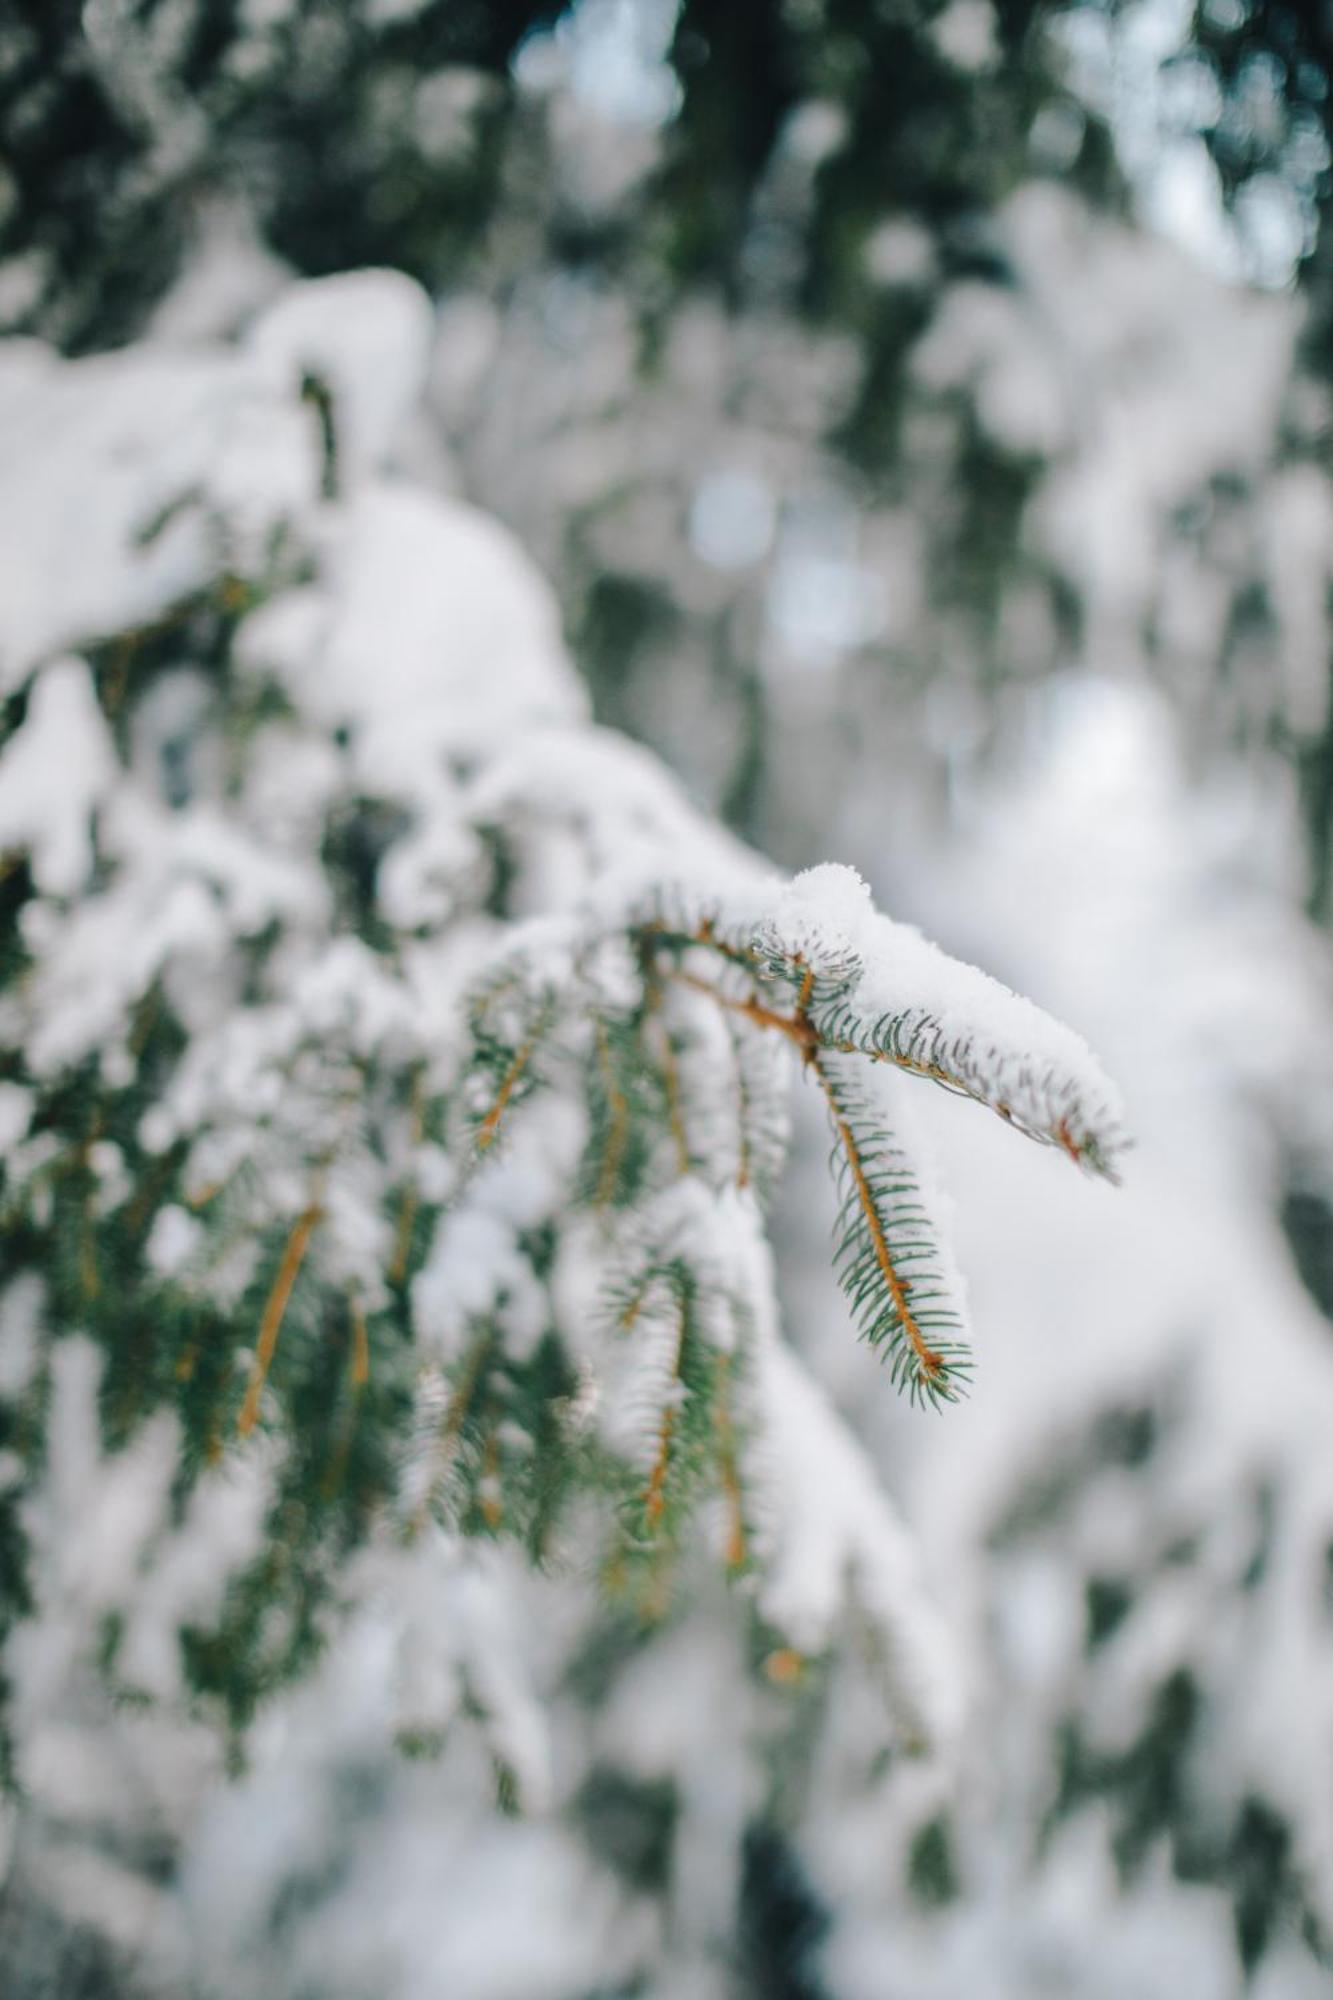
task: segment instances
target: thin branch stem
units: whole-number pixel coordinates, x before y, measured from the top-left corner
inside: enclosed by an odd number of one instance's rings
[[[478,1152],[485,1151],[494,1140],[498,1126],[514,1090],[521,1079],[531,1059],[535,1039],[530,1038],[518,1050],[500,1086],[497,1096],[478,1129],[475,1142]]]
[[[788,1016],[766,1007],[752,998],[743,998],[727,994],[706,980],[679,968],[672,968],[669,976],[692,989],[705,994],[722,1007],[741,1015],[755,1025],[780,1032],[793,1041],[808,1058],[819,1045],[819,1038],[811,1022],[802,1015]]]
[[[252,1431],[258,1419],[261,1396],[275,1352],[286,1307],[313,1232],[323,1213],[318,1201],[314,1199],[297,1219],[291,1230],[280,1265],[265,1306],[245,1398],[238,1420],[238,1434],[243,1437]]]

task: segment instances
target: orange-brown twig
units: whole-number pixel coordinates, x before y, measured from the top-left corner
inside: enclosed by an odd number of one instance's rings
[[[706,980],[676,967],[670,975],[693,990],[704,993],[719,1005],[744,1017],[755,1025],[781,1032],[794,1042],[807,1057],[819,1044],[819,1038],[811,1022],[804,1015],[788,1016],[768,1008],[752,998],[743,998],[727,994]]]
[[[664,1413],[659,1432],[658,1448],[644,1496],[645,1514],[650,1525],[656,1525],[665,1509],[665,1486],[675,1419],[675,1406],[671,1403]]]
[[[273,1358],[287,1304],[313,1232],[322,1217],[322,1208],[313,1200],[293,1225],[275,1278],[265,1306],[245,1398],[238,1420],[238,1434],[248,1436],[257,1422],[261,1396]]]
[[[511,1096],[528,1065],[533,1051],[533,1041],[530,1037],[518,1050],[500,1086],[497,1096],[478,1129],[475,1142],[478,1151],[485,1151],[492,1142]]]

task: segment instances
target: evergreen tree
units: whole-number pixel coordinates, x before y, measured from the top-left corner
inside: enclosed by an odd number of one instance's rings
[[[550,1792],[515,1640],[488,1603],[496,1547],[512,1540],[557,1583],[566,1575],[647,1633],[672,1615],[698,1512],[742,1590],[770,1679],[793,1680],[852,1603],[871,1638],[901,1742],[925,1747],[950,1733],[955,1701],[946,1648],[904,1538],[860,1453],[779,1336],[764,1207],[781,1163],[792,1069],[825,1103],[842,1201],[835,1260],[854,1318],[910,1398],[948,1404],[969,1373],[963,1305],[906,1098],[927,1078],[1105,1175],[1121,1142],[1114,1098],[1077,1036],[874,910],[852,871],[825,866],[786,882],[701,817],[647,754],[590,726],[545,587],[492,522],[391,475],[429,352],[427,302],[405,278],[367,273],[289,290],[230,349],[151,344],[72,364],[26,342],[4,353],[7,731],[0,749],[0,835],[5,846],[5,1521],[12,1786],[42,1827],[44,1746],[99,1676],[118,1700],[219,1721],[241,1765],[265,1698],[367,1618],[401,1624],[399,1740],[426,1750],[468,1709],[481,1720],[504,1800],[539,1806]]]

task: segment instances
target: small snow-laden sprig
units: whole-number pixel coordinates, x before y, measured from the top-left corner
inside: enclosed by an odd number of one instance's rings
[[[866,962],[858,941],[868,891],[852,870],[829,864],[806,871],[781,890],[772,909],[755,924],[749,943],[765,977],[788,988],[797,1007],[804,1013],[838,999],[863,976]]]
[[[725,1197],[692,1175],[668,1189],[638,1217],[632,1219],[602,1300],[604,1388],[598,1412],[602,1444],[631,1472],[631,1499],[623,1517],[629,1543],[661,1554],[678,1537],[681,1524],[705,1491],[721,1494],[727,1518],[726,1560],[738,1569],[748,1557],[745,1512],[738,1475],[740,1385],[748,1370],[753,1308],[739,1246],[761,1223],[752,1197],[735,1191]]]
[[[821,1050],[810,1059],[827,1101],[834,1137],[832,1164],[840,1196],[835,1261],[838,1278],[862,1335],[885,1354],[893,1382],[915,1400],[937,1404],[957,1399],[972,1370],[961,1284],[935,1216],[918,1145],[906,1144],[894,1129],[907,1108],[887,1103],[888,1076],[878,1076],[858,1058]]]
[[[988,1105],[1018,1129],[1110,1179],[1123,1139],[1116,1093],[1078,1036],[980,972],[942,953],[913,930],[875,913],[866,886],[851,869],[827,864],[775,888],[756,881],[731,884],[723,896],[694,895],[678,885],[639,897],[634,907],[638,945],[649,986],[673,992],[677,1006],[709,1004],[725,1022],[736,1048],[747,1053],[763,1042],[794,1048],[826,1098],[835,1137],[835,1169],[842,1197],[838,1257],[840,1275],[862,1332],[887,1354],[895,1382],[913,1397],[936,1404],[957,1398],[969,1368],[961,1295],[923,1188],[918,1148],[896,1136],[875,1080],[877,1064],[929,1080]]]
[[[587,942],[582,930],[564,918],[527,921],[489,961],[473,984],[466,1005],[469,1046],[454,1095],[475,1162],[488,1153],[508,1130],[519,1107],[550,1082],[548,1061],[558,1029],[571,1013],[571,999],[580,977],[579,947]]]
[[[661,1181],[663,1138],[672,1120],[665,1072],[645,1057],[642,1016],[610,1011],[592,1015],[592,1047],[586,1062],[587,1142],[576,1188],[577,1198],[594,1209],[622,1208],[634,1202],[647,1188]]]
[[[664,1084],[676,1172],[692,1171],[719,1187],[753,1188],[763,1203],[771,1194],[785,1161],[790,1129],[791,1062],[781,1038],[750,1031],[736,1016],[678,980],[657,985],[655,1017],[645,1024],[644,1038]],[[738,975],[726,968],[722,976],[734,984]]]
[[[731,1082],[735,1107],[735,1185],[742,1189],[754,1187],[761,1204],[766,1204],[774,1192],[785,1162],[790,1138],[790,1099],[791,1065],[788,1052],[776,1038],[749,1032],[728,1016],[726,1024],[732,1062]]]
[[[400,1526],[407,1541],[417,1540],[433,1517],[457,1519],[462,1510],[468,1483],[467,1459],[476,1457],[473,1415],[479,1382],[485,1371],[494,1345],[490,1327],[473,1328],[472,1340],[451,1380],[440,1366],[428,1362],[419,1372],[415,1386],[410,1426],[402,1456],[397,1503]]]
[[[557,1415],[576,1389],[577,1381],[554,1340],[544,1340],[530,1356],[518,1362],[504,1352],[502,1328],[481,1318],[470,1325],[455,1360],[448,1367],[430,1361],[420,1370],[414,1390],[412,1417],[399,1462],[394,1518],[399,1539],[410,1545],[431,1525],[454,1533],[523,1542],[535,1561],[545,1558],[551,1534],[574,1481],[585,1476],[578,1437],[568,1436]]]

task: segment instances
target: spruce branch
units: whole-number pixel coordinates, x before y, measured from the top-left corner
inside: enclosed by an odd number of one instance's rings
[[[819,1011],[810,1023],[821,1047],[846,1054],[859,1054],[935,1083],[948,1091],[986,1106],[1032,1141],[1060,1149],[1077,1165],[1114,1182],[1119,1178],[1114,1159],[1124,1143],[1105,1106],[1087,1102],[1076,1080],[1058,1067],[984,1036],[951,1031],[928,1011],[910,1006],[873,1017],[859,1012],[853,995],[840,998]]]
[[[971,1371],[961,1304],[947,1277],[909,1151],[887,1130],[882,1110],[856,1074],[861,1063],[882,1063],[982,1103],[1037,1142],[1057,1146],[1077,1164],[1112,1179],[1121,1137],[1111,1093],[1076,1038],[1000,985],[869,909],[863,886],[849,871],[828,868],[810,871],[843,922],[831,922],[806,878],[797,878],[740,942],[734,920],[729,935],[709,916],[690,923],[688,901],[664,894],[638,945],[655,978],[708,998],[731,1023],[735,1045],[774,1035],[797,1049],[825,1096],[835,1136],[835,1169],[841,1193],[836,1263],[862,1333],[889,1356],[892,1378],[913,1399],[937,1404],[956,1399]],[[913,973],[938,1004],[876,1005],[895,984],[910,988]],[[742,1072],[741,1181],[748,1169]],[[697,966],[711,956],[711,977]]]
[[[835,1162],[842,1200],[837,1225],[836,1269],[864,1337],[887,1353],[893,1382],[912,1398],[936,1404],[956,1400],[972,1368],[960,1310],[949,1285],[916,1174],[905,1150],[885,1131],[882,1110],[867,1100],[846,1058],[820,1051],[810,1061],[826,1100],[835,1135]]]

